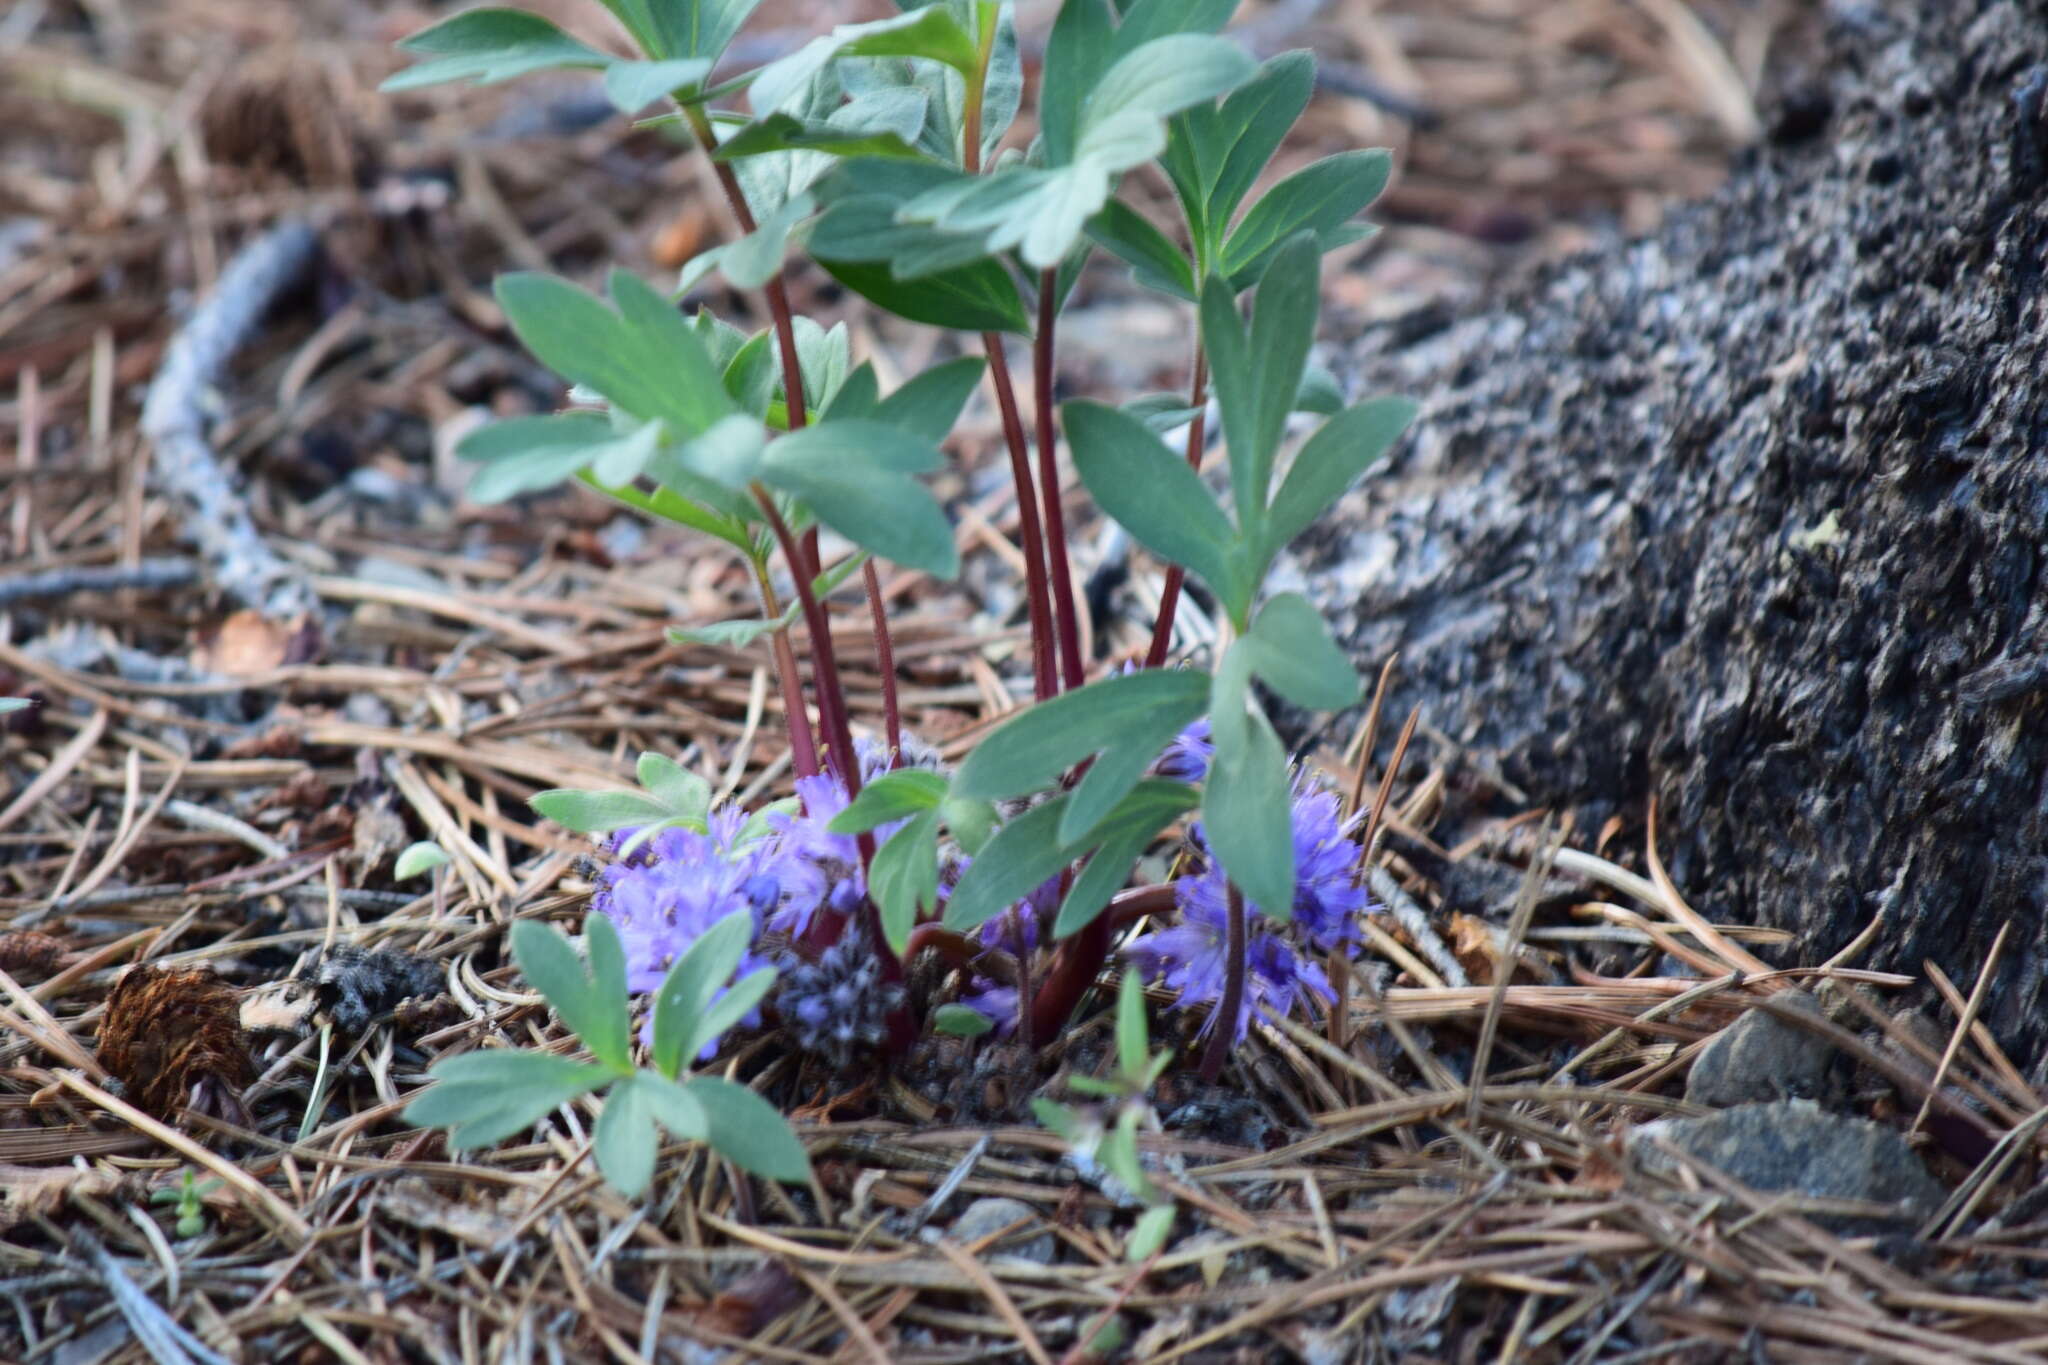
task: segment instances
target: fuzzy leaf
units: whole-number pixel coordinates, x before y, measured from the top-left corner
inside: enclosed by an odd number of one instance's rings
[[[1245,641],[1255,675],[1289,700],[1309,710],[1338,710],[1360,701],[1361,680],[1347,657],[1331,639],[1322,616],[1306,598],[1293,592],[1272,597],[1262,606]]]
[[[609,1091],[593,1132],[593,1150],[597,1165],[608,1182],[628,1198],[637,1198],[651,1182],[660,1139],[651,1108],[647,1102],[638,1073],[617,1084]]]

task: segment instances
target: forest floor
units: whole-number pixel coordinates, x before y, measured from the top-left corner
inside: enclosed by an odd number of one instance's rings
[[[1484,828],[1431,837],[1458,770],[1372,771],[1393,715],[1304,755],[1356,804],[1383,802],[1369,948],[1334,1010],[1254,1032],[1216,1089],[1170,1074],[1147,1149],[1181,1213],[1162,1253],[1136,1267],[1122,1255],[1133,1217],[1030,1115],[1029,1100],[1100,1064],[1108,1025],[1101,991],[1046,1049],[931,1037],[893,1071],[837,1077],[757,1031],[719,1060],[792,1114],[818,1171],[813,1189],[784,1192],[678,1146],[646,1202],[621,1200],[587,1166],[583,1113],[459,1161],[397,1113],[432,1059],[500,1038],[562,1037],[504,948],[514,918],[581,919],[593,849],[525,808],[541,787],[624,784],[640,750],[667,752],[746,805],[786,792],[788,765],[766,653],[669,643],[665,629],[752,613],[741,563],[577,493],[488,508],[467,503],[453,443],[486,416],[547,409],[560,395],[510,337],[488,285],[505,268],[668,273],[730,229],[700,166],[656,133],[628,131],[577,80],[380,96],[395,40],[433,17],[424,7],[345,0],[22,0],[0,16],[0,428],[0,693],[40,702],[0,721],[0,1332],[0,1358],[19,1361],[1039,1360],[2020,1360],[2048,1358],[2035,1182],[2044,1103],[1980,1028],[1965,980],[1938,1029],[1893,1016],[1884,997],[1909,981],[1806,960],[1785,935],[1710,923],[1616,830],[1565,831],[1499,793]],[[1759,90],[1799,58],[1800,7],[1721,0],[1277,0],[1244,16],[1261,49],[1315,46],[1330,80],[1279,168],[1349,145],[1393,145],[1402,170],[1374,215],[1389,228],[1326,267],[1330,330],[1476,299],[1509,270],[1651,224],[1671,201],[1712,191],[1756,131]],[[993,406],[978,398],[937,492],[954,509],[969,567],[958,583],[886,579],[908,725],[955,760],[1027,691],[1011,504]],[[192,394],[244,511],[316,605],[289,619],[220,593],[221,566],[193,550],[140,418],[178,330],[251,243],[288,246],[298,224],[318,243],[216,387]],[[1925,1163],[1940,1196],[1899,1207],[1752,1189],[1649,1121],[1710,1115],[1686,1074],[1717,1039],[1770,1081],[1822,1038],[1814,1093],[1886,1135],[1864,1164]],[[1083,281],[1061,355],[1062,391],[1130,393],[1185,384],[1188,320],[1098,264]],[[229,986],[240,1018],[150,1073],[110,1037],[148,1017],[114,983],[141,962]],[[1072,499],[1076,572],[1100,586],[1090,630],[1105,669],[1141,647],[1161,586]],[[798,307],[848,326],[888,385],[945,357],[933,338],[800,276]],[[864,6],[767,2],[745,43],[759,59]],[[834,634],[860,723],[880,715],[873,646],[855,601]],[[396,852],[429,838],[452,857],[426,884],[392,878]],[[410,966],[382,993],[350,950],[386,950]],[[1813,982],[1825,1009],[1745,1008]],[[1185,604],[1177,647],[1198,655],[1214,635]],[[714,291],[702,301],[743,321],[751,300]],[[536,6],[589,31],[591,5]],[[231,1102],[183,1109],[194,1084]]]

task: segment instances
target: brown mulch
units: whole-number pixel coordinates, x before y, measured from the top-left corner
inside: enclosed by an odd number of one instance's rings
[[[451,445],[479,419],[551,406],[556,386],[510,340],[487,286],[499,269],[670,270],[728,228],[695,162],[595,111],[579,81],[381,97],[391,41],[432,16],[406,4],[30,0],[0,13],[0,473],[0,692],[43,702],[0,728],[0,1304],[0,1358],[25,1361],[702,1359],[1077,1360],[1112,1318],[1132,1359],[2028,1360],[2048,1351],[2034,1228],[1982,1226],[2038,1180],[2041,1098],[1968,1018],[1970,982],[1945,983],[1950,1014],[1926,1037],[1869,1003],[1905,983],[1832,967],[1757,976],[1750,946],[1797,963],[1797,946],[1697,917],[1624,831],[1576,831],[1546,880],[1536,814],[1445,821],[1471,794],[1460,772],[1378,772],[1368,743],[1312,756],[1357,800],[1389,790],[1378,886],[1391,902],[1339,1010],[1254,1034],[1217,1091],[1170,1075],[1149,1149],[1182,1214],[1160,1257],[1128,1266],[1129,1213],[1079,1173],[1025,1102],[1101,1061],[1106,1023],[1094,1006],[1045,1054],[931,1038],[894,1075],[836,1078],[757,1034],[720,1060],[797,1116],[819,1183],[785,1193],[677,1147],[645,1204],[619,1200],[585,1161],[588,1110],[461,1162],[396,1116],[432,1059],[493,1037],[544,1043],[560,1031],[507,963],[503,934],[516,916],[578,920],[590,883],[585,844],[530,817],[524,799],[543,786],[621,783],[644,748],[670,753],[746,803],[781,792],[788,772],[766,654],[668,644],[666,626],[749,614],[748,582],[730,557],[570,493],[507,509],[468,505]],[[1474,292],[1520,263],[1652,221],[1674,198],[1710,190],[1757,125],[1753,96],[1800,9],[1763,0],[1278,0],[1245,13],[1264,47],[1316,46],[1330,81],[1280,168],[1347,145],[1395,145],[1403,171],[1378,213],[1390,229],[1332,263],[1332,325]],[[1860,990],[1858,1110],[1937,1137],[1923,1151],[1957,1198],[1932,1224],[1883,1239],[1831,1234],[1801,1200],[1763,1199],[1705,1168],[1653,1176],[1621,1153],[1622,1132],[1675,1111],[1688,1063],[1753,993],[1819,974]],[[318,601],[305,619],[273,619],[223,596],[152,477],[139,407],[176,331],[248,242],[293,219],[314,225],[321,257],[205,400],[253,521]],[[1018,698],[1023,630],[995,417],[977,403],[936,490],[957,508],[970,568],[958,585],[889,578],[908,723],[955,757]],[[1076,296],[1062,387],[1114,391],[1184,383],[1185,320],[1099,267]],[[347,948],[404,950],[431,963],[440,989],[381,1002],[360,1032],[308,1029],[280,978]],[[848,323],[887,381],[930,364],[937,342],[799,277],[798,306]],[[1105,663],[1143,640],[1159,577],[1139,563],[1100,624]],[[1022,1200],[1031,1218],[980,1246],[925,1236],[992,1195]],[[836,641],[862,723],[880,714],[872,641],[852,608]],[[391,880],[394,853],[431,837],[453,856],[427,889]],[[827,7],[766,4],[753,40],[771,53]],[[249,1051],[219,1013],[223,982],[274,1025]],[[175,1193],[188,1173],[204,1185],[202,1232],[174,1242]],[[1114,553],[1075,502],[1079,574]],[[1523,880],[1545,892],[1509,931]],[[583,5],[542,6],[598,35]]]

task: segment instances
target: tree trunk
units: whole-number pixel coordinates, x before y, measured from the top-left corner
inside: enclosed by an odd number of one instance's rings
[[[1882,913],[1885,922],[1860,964],[1919,973],[1930,958],[1968,991],[2002,922],[2013,922],[1984,1017],[2030,1064],[2042,1051],[2048,940],[2048,461],[2048,192],[2048,5],[2007,0],[1846,0],[1828,7],[1823,76],[1765,111],[1771,136],[1716,198],[1675,215],[1657,235],[1551,266],[1479,317],[1399,320],[1364,335],[1351,358],[1363,391],[1404,391],[1426,403],[1414,433],[1340,513],[1296,547],[1297,563],[1366,667],[1401,653],[1395,719],[1416,703],[1443,737],[1539,802],[1570,805],[1595,822],[1658,797],[1664,857],[1697,907],[1798,932],[1797,962],[1826,958]]]

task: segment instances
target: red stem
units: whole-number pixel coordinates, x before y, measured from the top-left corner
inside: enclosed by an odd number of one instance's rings
[[[1181,565],[1170,564],[1167,571],[1158,614],[1145,664],[1146,668],[1159,668],[1164,664],[1171,642],[1179,598],[1185,574]],[[1194,361],[1190,406],[1196,410],[1188,425],[1187,460],[1190,468],[1199,469],[1204,448],[1207,368],[1206,355],[1198,341]]]
[[[1055,342],[1057,269],[1046,269],[1040,276],[1037,334],[1034,339],[1034,382],[1037,432],[1048,563],[1059,642],[1062,682],[1068,691],[1082,686],[1085,670],[1081,656],[1077,612],[1073,593],[1057,460],[1057,433],[1054,421]]]
[[[814,591],[815,567],[806,561],[798,542],[767,489],[756,482],[750,490],[769,523],[791,571],[811,639],[821,727],[825,736],[830,763],[840,773],[850,801],[861,789],[859,766],[852,744],[827,617]]]
[[[1040,701],[1055,695],[1055,648],[1045,569],[1045,546],[1031,474],[1027,443],[1001,336],[991,331],[982,335],[991,377],[997,397],[1010,458],[1018,508],[1020,547],[1026,561],[1026,583],[1033,647],[1034,695]]]
[[[1245,978],[1247,942],[1246,908],[1241,891],[1234,882],[1227,882],[1227,925],[1225,990],[1210,1025],[1212,1032],[1204,1052],[1200,1073],[1204,1083],[1214,1084],[1220,1076],[1225,1062],[1235,1043],[1237,1017],[1242,1007]]]
[[[902,727],[892,642],[881,585],[873,559],[863,563],[863,579],[871,615],[884,708],[887,748],[890,768],[899,766],[902,746]]]

